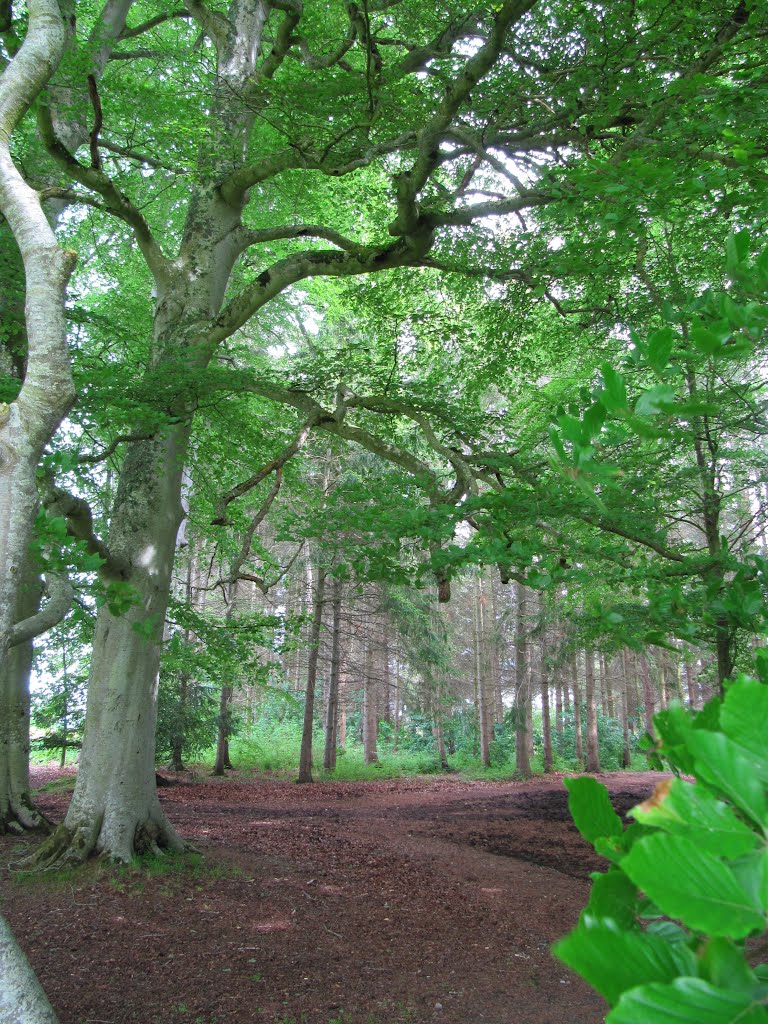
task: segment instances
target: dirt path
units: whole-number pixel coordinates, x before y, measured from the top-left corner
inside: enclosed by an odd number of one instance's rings
[[[19,853],[18,842],[0,839],[2,908],[33,963],[64,1024],[240,1024],[244,1022],[326,1024],[338,1020],[350,1024],[599,1024],[605,1009],[600,1000],[549,955],[550,943],[574,925],[588,895],[588,872],[603,867],[571,825],[561,778],[489,785],[437,779],[295,787],[292,783],[235,779],[180,784],[161,791],[172,821],[204,855],[203,862],[150,875],[96,866],[85,875],[48,882],[10,880],[4,864]],[[621,814],[651,790],[659,775],[604,776]],[[64,813],[66,796],[42,795],[43,807],[57,820]]]

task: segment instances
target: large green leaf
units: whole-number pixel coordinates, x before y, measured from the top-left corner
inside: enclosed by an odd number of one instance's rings
[[[649,335],[647,353],[648,362],[657,373],[661,373],[667,365],[677,336],[671,328],[665,327]]]
[[[639,931],[622,931],[614,921],[593,919],[585,916],[578,927],[553,948],[557,956],[583,977],[613,1005],[617,1002],[623,992],[652,981],[671,981],[682,975],[695,974],[697,970],[696,956],[682,943],[669,943],[662,939]]]
[[[740,680],[729,688],[721,709],[720,721],[723,732],[731,739],[748,750],[762,761],[766,761],[766,746],[768,738],[768,686],[756,680],[744,678]]]
[[[605,363],[602,367],[602,373],[605,390],[601,396],[601,401],[605,408],[611,411],[615,411],[627,408],[628,404],[626,388],[623,377],[609,364]]]
[[[639,416],[649,416],[666,410],[673,405],[675,398],[675,392],[671,386],[664,384],[659,384],[647,390],[640,395],[635,405],[635,413]]]
[[[688,740],[688,746],[695,759],[696,774],[725,795],[757,824],[763,826],[768,822],[768,805],[764,787],[755,768],[754,758],[723,734],[699,730],[691,730]]]
[[[721,801],[701,785],[694,785],[679,779],[670,779],[658,785],[652,797],[629,812],[640,823],[662,829],[672,835],[683,835],[695,843],[699,849],[728,858],[737,858],[754,849],[759,840],[755,832],[737,817],[728,805]]]
[[[606,1018],[606,1024],[768,1024],[768,1012],[743,993],[720,989],[700,979],[685,977],[677,980],[671,984],[654,983],[642,986],[624,994],[616,1007]]]
[[[635,920],[637,888],[624,872],[616,868],[611,868],[608,872],[593,876],[593,883],[588,904],[583,915],[596,919],[611,919],[621,926],[627,928],[634,927]]]
[[[713,938],[707,942],[700,959],[701,971],[705,978],[715,985],[730,989],[737,989],[749,994],[753,993],[758,982],[756,976],[750,969],[744,957],[743,950],[731,940],[723,938]]]
[[[621,867],[638,887],[642,889],[664,914],[679,920],[692,929],[716,936],[740,938],[762,928],[765,922],[760,907],[751,895],[747,893],[728,866],[710,854],[703,851],[693,842],[683,837],[657,833],[639,840],[621,862]]]
[[[589,777],[582,777],[563,780],[569,792],[569,809],[577,828],[582,836],[591,843],[601,837],[620,835],[624,829],[621,820],[612,807],[606,787]]]

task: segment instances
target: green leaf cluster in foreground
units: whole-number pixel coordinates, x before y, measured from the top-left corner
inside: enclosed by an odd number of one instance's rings
[[[589,901],[576,928],[555,946],[556,955],[592,985],[612,1006],[605,1024],[768,1024],[768,965],[751,966],[746,943],[765,932],[768,907],[768,802],[768,749],[765,742],[768,713],[768,684],[742,676],[729,685],[724,696],[697,713],[675,706],[655,716],[660,753],[676,775],[659,783],[652,796],[629,812],[634,820],[626,829],[613,809],[606,788],[590,777],[566,780],[571,814],[579,831],[611,865],[606,873],[596,873]]]

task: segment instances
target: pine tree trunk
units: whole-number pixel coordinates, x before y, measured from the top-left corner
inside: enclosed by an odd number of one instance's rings
[[[639,659],[642,677],[644,705],[645,727],[648,732],[653,736],[653,719],[655,708],[654,695],[647,656],[643,655]]]
[[[529,732],[530,702],[530,682],[527,663],[526,612],[526,590],[519,582],[516,586],[515,676],[516,698],[516,711],[515,768],[518,775],[529,778],[532,773],[530,761]]]
[[[553,769],[553,754],[550,709],[550,691],[549,680],[542,664],[540,676],[540,687],[542,706],[542,730],[543,752],[543,763],[544,771],[549,774]]]
[[[584,762],[584,751],[582,729],[581,698],[579,676],[578,655],[575,651],[572,658],[573,696],[574,718],[575,746],[576,758],[582,766]]]
[[[312,783],[312,756],[315,695],[323,613],[326,572],[323,568],[318,568],[314,601],[307,674],[307,681],[298,779],[298,783]]]
[[[585,651],[585,698],[587,718],[587,752],[586,771],[595,773],[601,770],[600,766],[597,719],[597,704],[595,688],[594,663],[594,651],[588,647]]]
[[[377,743],[378,726],[377,703],[377,681],[375,677],[375,631],[371,629],[366,644],[363,704],[363,736],[364,758],[365,765],[378,762]]]
[[[233,695],[233,688],[230,684],[224,683],[221,688],[217,726],[217,741],[215,762],[212,775],[218,777],[224,776],[225,771],[232,768],[229,749],[230,721],[230,707]]]
[[[481,763],[487,768],[490,764],[490,748],[487,731],[482,682],[482,630],[481,593],[480,584],[478,579],[473,604],[473,660],[474,700],[478,726],[479,748]]]
[[[332,588],[332,615],[333,613],[331,664],[326,712],[323,767],[325,771],[332,772],[336,766],[339,707],[339,690],[341,670],[341,639],[342,581],[334,578]]]

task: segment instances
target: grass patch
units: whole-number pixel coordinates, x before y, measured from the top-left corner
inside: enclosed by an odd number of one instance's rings
[[[73,792],[76,781],[76,776],[66,775],[48,782],[34,790],[35,793],[50,793],[54,794],[58,793]]]

